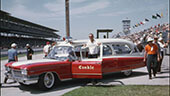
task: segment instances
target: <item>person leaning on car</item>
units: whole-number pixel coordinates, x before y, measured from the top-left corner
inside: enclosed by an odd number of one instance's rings
[[[89,48],[88,58],[97,58],[98,54],[98,46],[101,44],[96,42],[92,33],[90,33],[89,36],[89,40],[84,46],[88,48]]]
[[[146,61],[148,73],[149,73],[149,79],[152,79],[151,68],[153,70],[153,74],[155,78],[156,74],[158,61],[160,61],[158,46],[157,45],[153,43],[153,39],[149,37],[147,41],[148,43],[145,47],[144,62]]]

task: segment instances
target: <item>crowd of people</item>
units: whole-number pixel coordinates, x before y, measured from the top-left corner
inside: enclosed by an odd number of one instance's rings
[[[147,69],[149,74],[149,79],[152,79],[152,74],[150,73],[153,73],[153,75],[155,78],[157,73],[161,73],[161,69],[162,61],[164,57],[165,52],[165,48],[168,48],[169,50],[170,44],[170,35],[169,24],[161,24],[163,25],[158,24],[158,25],[153,28],[153,27],[147,29],[143,31],[129,35],[120,37],[121,38],[126,39],[131,41],[138,47],[139,51],[144,52],[145,52],[144,59],[144,63],[145,61],[147,65]],[[152,70],[153,72],[150,71]]]
[[[168,45],[170,41],[170,37],[169,24],[163,23],[165,24],[160,25],[160,24],[154,26],[156,27],[151,27],[142,31],[131,34],[130,35],[122,36],[120,38],[129,40],[133,42],[134,44],[138,45],[142,45],[143,47],[143,49],[139,51],[143,51],[144,47],[147,43],[147,39],[150,38],[155,38],[153,37],[157,36],[159,41],[162,43],[164,44],[162,45],[168,46]],[[140,47],[139,49],[141,49]]]

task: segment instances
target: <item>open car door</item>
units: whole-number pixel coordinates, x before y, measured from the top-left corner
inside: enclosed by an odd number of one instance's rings
[[[72,74],[73,78],[102,78],[102,69],[101,65],[102,63],[101,64],[102,61],[100,57],[100,53],[99,56],[96,58],[88,58],[88,49],[81,49],[81,51],[77,52],[76,55],[80,56],[80,60],[78,60],[72,63]]]

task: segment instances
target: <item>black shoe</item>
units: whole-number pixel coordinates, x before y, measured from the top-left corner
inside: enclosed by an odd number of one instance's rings
[[[156,74],[153,74],[154,77],[156,77]]]
[[[149,77],[149,79],[152,79],[152,77]]]
[[[163,72],[158,72],[156,73],[161,74]]]

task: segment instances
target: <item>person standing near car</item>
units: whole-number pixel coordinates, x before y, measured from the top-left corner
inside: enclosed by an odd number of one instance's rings
[[[48,53],[49,55],[50,49],[51,47],[50,42],[46,42],[46,44],[43,49],[43,51],[45,55],[44,57],[47,57]]]
[[[89,48],[88,58],[97,58],[98,54],[98,46],[101,44],[96,42],[92,33],[90,33],[89,36],[89,40],[84,46],[88,48]]]
[[[27,52],[27,60],[32,60],[32,56],[34,52],[30,46],[31,45],[27,44],[26,45],[27,50],[26,48]]]
[[[157,67],[158,61],[160,61],[160,56],[159,58],[160,54],[159,56],[158,46],[157,45],[153,43],[153,40],[150,36],[147,41],[148,43],[145,47],[144,59],[144,63],[146,61],[148,73],[149,73],[149,79],[152,79],[151,69],[153,70],[153,74],[155,78],[156,77]]]
[[[16,48],[17,46],[17,44],[16,43],[12,43],[11,45],[11,49],[8,50],[8,62],[13,62],[18,61],[18,57]],[[4,83],[7,83],[8,77],[6,76],[4,80]]]
[[[50,51],[52,50],[56,47],[57,43],[58,42],[54,41],[51,46]]]
[[[158,72],[161,73],[161,67],[164,56],[165,49],[163,49],[167,46],[166,45],[164,42],[162,37],[157,40],[160,42],[158,42],[160,46],[160,54],[161,58],[158,66]]]
[[[159,68],[160,62],[161,61],[162,57],[160,54],[161,54],[161,48],[159,43],[158,42],[158,36],[154,36],[154,45],[155,43],[158,47],[158,53],[157,53],[158,55],[159,53],[160,61],[157,61],[157,65],[156,72],[157,73]]]
[[[16,51],[17,44],[16,43],[12,43],[11,45],[11,49],[8,50],[8,62],[17,61],[18,61],[17,50]]]
[[[89,48],[88,57],[89,58],[97,58],[98,56],[98,46],[101,44],[96,42],[92,33],[90,33],[89,36],[89,41],[83,46]],[[92,79],[91,82],[94,86],[96,83],[98,83],[98,80],[96,79]]]

